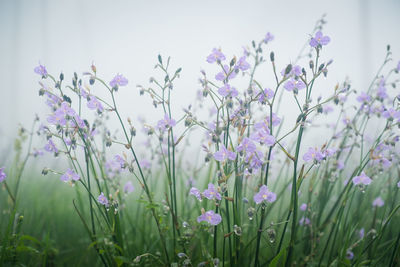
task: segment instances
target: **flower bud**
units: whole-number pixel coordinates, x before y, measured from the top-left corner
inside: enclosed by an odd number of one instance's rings
[[[203,97],[207,97],[208,93],[208,90],[206,89],[204,89],[202,93],[203,95]]]
[[[94,64],[92,63],[91,67],[92,71],[96,74],[97,70]]]
[[[286,67],[285,71],[285,75],[287,75],[291,72],[292,68],[292,65],[290,64]]]
[[[310,69],[313,69],[314,67],[314,62],[311,60],[310,59],[309,65]]]
[[[255,213],[255,209],[253,207],[249,207],[247,210],[247,214],[249,218],[249,220],[253,220]]]
[[[240,227],[236,225],[234,225],[233,230],[234,228],[234,232],[237,236],[241,236],[242,232],[242,231],[241,227]]]
[[[48,168],[44,168],[42,171],[42,175],[47,175],[49,170]]]
[[[232,108],[233,107],[233,103],[232,98],[228,98],[226,104],[228,108]]]
[[[193,121],[192,117],[191,116],[187,116],[185,120],[185,126],[187,127],[191,126],[191,125]]]
[[[136,129],[132,126],[130,130],[131,136],[136,136]]]
[[[230,62],[230,67],[234,66],[236,62],[236,57],[235,58],[234,56]]]

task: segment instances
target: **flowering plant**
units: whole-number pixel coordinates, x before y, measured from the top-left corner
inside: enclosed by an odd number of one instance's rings
[[[400,119],[399,97],[389,86],[396,87],[400,65],[388,67],[392,52],[387,48],[385,60],[366,91],[356,92],[347,80],[323,93],[326,97],[313,97],[317,93],[322,94],[317,84],[327,77],[333,61],[325,58],[324,53],[332,39],[323,34],[323,18],[317,24],[306,44],[310,51],[301,54],[291,63],[279,68],[274,52],[267,47],[275,38],[270,32],[258,42],[253,41],[240,56],[228,57],[220,48],[214,48],[204,61],[217,69],[211,74],[201,71],[198,99],[179,116],[172,103],[176,80],[181,76],[182,68],[173,69],[170,60],[159,56],[156,68],[162,74],[162,79],[150,78],[150,86],[136,86],[140,95],[148,95],[159,114],[159,120],[153,124],[122,117],[117,103],[119,90],[128,90],[130,83],[123,74],[117,74],[108,82],[100,77],[94,64],[81,78],[74,72],[71,85],[65,85],[64,74],[54,78],[43,64],[33,69],[41,77],[39,93],[49,107],[49,114],[37,131],[45,138],[44,151],[68,160],[68,167],[59,170],[44,168],[43,174],[54,173],[68,186],[77,186],[78,195],[87,194],[87,202],[73,206],[86,231],[99,260],[104,265],[140,264],[178,266],[254,265],[286,266],[299,265],[361,264],[365,260],[376,263],[395,264],[400,234],[393,225],[399,221],[398,180],[398,131]],[[200,144],[193,142],[204,160],[196,161],[186,149],[197,130],[205,134]],[[270,64],[273,83],[263,84],[255,74],[262,64]],[[328,133],[320,144],[315,138],[308,147],[304,145],[316,126],[326,126]],[[285,115],[285,105],[294,105],[297,111],[296,118]],[[139,126],[145,134],[145,151],[139,150],[143,143],[136,135]],[[108,127],[108,120],[118,121],[120,133]],[[0,180],[8,189],[5,171],[0,168]],[[361,211],[360,206],[373,211],[373,218]],[[210,108],[210,115],[202,119],[205,108]],[[334,123],[326,123],[328,116],[335,116]],[[109,94],[104,97],[96,94],[100,89]],[[131,233],[142,243],[134,245]],[[347,100],[354,95],[358,105]],[[355,231],[362,228],[363,237],[359,237]],[[14,202],[17,196],[8,191]]]

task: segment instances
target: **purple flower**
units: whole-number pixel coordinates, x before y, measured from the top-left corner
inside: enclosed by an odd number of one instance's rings
[[[367,185],[368,185],[373,181],[363,172],[358,176],[353,177],[352,181],[354,185],[358,185],[360,184]]]
[[[327,45],[330,41],[330,37],[326,36],[323,36],[323,33],[320,31],[318,31],[315,36],[316,37],[311,38],[310,43],[309,43],[311,47],[321,47]]]
[[[286,76],[288,77],[293,76],[297,77],[301,75],[302,73],[302,67],[298,65],[296,65],[292,67],[291,71],[287,74],[286,75],[286,71],[287,67],[286,67],[281,71],[281,75],[285,77]]]
[[[99,113],[103,112],[104,108],[103,107],[99,100],[94,96],[90,96],[89,99],[89,101],[87,103],[88,108],[92,110],[97,110],[98,114]]]
[[[220,150],[214,153],[214,159],[218,161],[223,162],[227,159],[231,160],[235,160],[236,156],[237,155],[233,152],[229,150],[222,144],[221,143]]]
[[[323,113],[326,114],[330,113],[334,110],[332,106],[326,105],[324,105],[323,108]]]
[[[247,57],[250,55],[249,49],[246,47],[242,46],[243,50],[243,55]]]
[[[392,164],[390,160],[386,158],[381,154],[377,154],[379,155],[371,155],[373,156],[372,163],[375,164],[381,164],[384,169],[388,169]]]
[[[266,185],[262,185],[260,188],[258,193],[254,195],[254,198],[253,198],[256,204],[259,204],[266,201],[271,203],[275,201],[276,199],[276,194],[268,190],[268,188]]]
[[[351,122],[351,119],[348,117],[344,117],[342,120],[343,123],[347,126],[349,126]]]
[[[160,130],[164,131],[168,128],[171,128],[175,126],[176,125],[176,121],[168,116],[168,114],[165,114],[164,117],[164,119],[158,121],[157,126]]]
[[[269,124],[270,121],[268,117],[267,118],[260,122],[255,123],[254,125],[254,129],[257,131],[263,131],[268,134],[270,133]]]
[[[80,96],[87,99],[89,96],[89,94],[84,88],[80,87]]]
[[[388,97],[388,93],[387,95],[386,88],[384,86],[380,86],[377,90],[377,94],[378,98],[383,99],[389,98]]]
[[[43,151],[38,149],[34,148],[32,153],[34,157],[43,156],[44,155]]]
[[[400,180],[397,184],[397,187],[400,188]]]
[[[306,86],[303,81],[294,79],[295,78],[291,78],[290,80],[285,83],[284,88],[288,91],[293,91],[293,90],[297,91],[305,88]]]
[[[75,116],[76,114],[75,110],[71,108],[69,103],[64,101],[65,102],[62,102],[60,107],[59,110],[61,110],[65,114],[71,116]]]
[[[46,103],[49,107],[53,107],[57,104],[61,102],[61,98],[46,91],[45,94],[47,97]]]
[[[263,159],[263,154],[261,151],[257,150],[251,153],[247,153],[245,159],[245,163],[249,164],[250,168],[256,170],[262,167],[263,163],[262,157]]]
[[[341,160],[337,160],[336,164],[336,168],[339,170],[345,169],[344,168],[344,162]]]
[[[189,192],[189,195],[193,195],[200,201],[202,200],[202,196],[200,190],[194,187],[192,187]]]
[[[47,118],[47,121],[52,124],[57,125],[65,126],[67,121],[66,122],[65,115],[65,114],[63,110],[59,109],[57,109],[54,113]]]
[[[238,95],[238,91],[233,87],[231,87],[227,82],[225,85],[218,89],[218,93],[223,96],[226,97],[228,96],[235,97]]]
[[[124,192],[127,194],[129,194],[133,192],[134,191],[134,187],[131,181],[128,181],[124,186]]]
[[[7,176],[5,172],[4,171],[5,167],[1,167],[0,170],[0,182],[3,182],[6,178]]]
[[[122,168],[121,163],[115,160],[110,160],[106,162],[105,166],[107,173],[110,178],[112,178],[116,175],[120,173],[122,170]]]
[[[79,116],[77,113],[74,117],[74,120],[71,121],[72,126],[74,126],[75,127],[77,123],[77,125],[79,128],[84,128],[86,126],[84,122]],[[76,124],[75,123],[76,121]]]
[[[219,72],[215,77],[216,80],[222,81],[226,80],[230,80],[236,77],[237,74],[235,70],[231,70],[230,72],[230,69],[228,65],[224,65],[223,67],[223,71]]]
[[[385,110],[382,114],[383,117],[387,119],[393,119],[391,120],[395,119],[399,120],[400,118],[400,111],[398,111],[392,108],[388,108],[390,109]]]
[[[300,206],[300,210],[305,211],[307,209],[307,205],[308,204],[304,203]]]
[[[140,160],[140,164],[142,168],[143,169],[148,169],[148,171],[151,167],[151,163],[145,159],[144,158],[141,162]]]
[[[384,202],[382,198],[380,197],[378,197],[373,201],[372,206],[375,207],[382,207],[384,204]]]
[[[325,157],[325,158],[333,156],[337,151],[337,149],[335,148],[329,148],[327,149],[323,152],[323,153]]]
[[[102,191],[101,193],[98,197],[98,202],[102,205],[106,206],[107,207],[109,206],[109,202],[107,198],[103,193]]]
[[[250,68],[250,64],[246,61],[246,56],[242,56],[237,63],[237,66],[240,70],[245,71]]]
[[[363,239],[365,234],[365,232],[364,228],[361,228],[359,232],[359,235],[360,239]]]
[[[264,89],[264,90],[260,92],[258,101],[261,103],[265,103],[267,99],[268,99],[268,100],[273,98],[274,96],[274,91],[272,89],[268,88]]]
[[[299,221],[299,225],[310,225],[311,222],[309,218],[303,216]]]
[[[266,44],[274,39],[274,36],[269,32],[267,32],[267,33],[263,40],[265,44]]]
[[[203,193],[204,197],[205,197],[210,200],[214,199],[221,200],[221,196],[219,192],[218,192],[215,187],[211,182],[210,184],[209,182],[208,187]]]
[[[213,63],[217,61],[218,62],[224,61],[226,59],[224,54],[218,49],[214,48],[212,51],[212,52],[207,58],[207,62],[209,63]]]
[[[114,160],[120,164],[121,168],[124,168],[125,166],[125,162],[124,158],[123,158],[119,155],[115,155],[114,158]]]
[[[356,99],[358,102],[363,103],[367,103],[371,101],[371,97],[367,94],[365,92],[361,92],[361,93]]]
[[[114,88],[114,87],[121,86],[126,86],[128,84],[128,80],[121,74],[117,74],[110,82],[110,86]]]
[[[201,215],[197,218],[197,222],[201,223],[199,222],[205,221],[209,223],[209,224],[214,226],[219,224],[222,220],[221,216],[213,211],[214,210],[209,210]]]
[[[80,179],[80,176],[71,169],[69,167],[66,172],[60,177],[60,180],[64,182],[67,182],[72,180],[77,181]]]
[[[43,78],[47,76],[48,74],[47,70],[46,70],[45,66],[44,66],[40,64],[38,64],[40,65],[34,68],[34,72],[42,76]]]
[[[313,161],[320,162],[325,158],[325,154],[317,149],[318,148],[312,148],[310,147],[307,152],[303,155],[303,160],[307,162]]]
[[[250,138],[245,137],[237,148],[236,150],[240,152],[244,151],[244,152],[248,153],[252,153],[253,152],[256,150],[256,146]]]
[[[58,153],[58,150],[55,145],[51,138],[50,138],[44,148],[46,151],[51,152]]]
[[[193,186],[196,182],[192,176],[190,176],[186,181],[186,185],[189,186]]]
[[[272,125],[275,126],[279,125],[281,121],[281,119],[274,113],[272,113]],[[269,124],[270,120],[270,116],[268,116],[270,115],[266,116],[266,120]]]
[[[354,258],[354,254],[349,248],[346,253],[346,257],[347,259],[352,260]]]
[[[261,143],[259,144],[264,144],[268,146],[272,146],[274,145],[276,140],[275,140],[274,136],[270,135],[269,133],[264,130],[258,130],[251,135],[251,139],[255,141]]]

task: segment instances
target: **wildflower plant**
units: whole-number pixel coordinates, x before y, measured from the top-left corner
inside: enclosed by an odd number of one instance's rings
[[[119,111],[118,91],[133,89],[123,73],[104,80],[94,65],[80,77],[77,73],[73,74],[71,84],[66,84],[62,72],[57,79],[41,64],[33,70],[40,76],[40,93],[50,110],[38,131],[43,137],[43,151],[68,161],[68,166],[55,170],[45,165],[42,174],[57,175],[64,185],[76,187],[79,203],[73,202],[73,206],[85,229],[100,263],[106,266],[137,265],[188,266],[260,266],[327,265],[334,264],[346,266],[359,265],[365,262],[394,266],[399,260],[400,231],[393,225],[399,222],[398,133],[400,119],[399,98],[395,90],[398,80],[399,65],[391,67],[392,54],[388,46],[383,64],[366,90],[356,91],[347,79],[324,92],[317,86],[326,78],[334,62],[325,56],[325,51],[333,40],[323,30],[323,17],[305,41],[305,47],[291,63],[279,66],[276,55],[267,45],[276,39],[271,33],[245,48],[242,55],[227,56],[221,48],[214,48],[204,58],[205,64],[213,67],[213,73],[200,71],[198,99],[180,113],[174,108],[173,94],[183,68],[173,68],[170,58],[158,57],[155,68],[161,78],[150,77],[148,86],[137,85],[138,95],[147,96],[160,118],[156,122],[148,123],[141,119],[124,118]],[[314,137],[314,127],[326,127],[322,141]],[[293,105],[297,111],[294,118],[286,114],[285,105]],[[268,74],[258,72],[261,65],[268,65],[272,72]],[[204,134],[200,142],[191,142],[196,131]],[[269,75],[271,81],[265,85],[256,75]],[[118,131],[107,126],[110,120],[119,122]],[[1,167],[0,182],[4,183],[9,179]],[[194,157],[186,150],[189,146],[199,151]],[[137,139],[137,133],[143,133],[145,141]],[[364,208],[374,214],[371,218]],[[97,94],[101,89],[108,94]],[[16,197],[8,190],[14,201]]]

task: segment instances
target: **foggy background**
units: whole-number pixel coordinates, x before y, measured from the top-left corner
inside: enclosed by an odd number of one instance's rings
[[[331,43],[322,49],[324,60],[334,59],[325,86],[329,89],[349,76],[354,89],[365,90],[384,58],[387,44],[391,44],[395,64],[400,58],[400,37],[398,29],[400,22],[400,1],[395,0],[377,1],[362,0],[356,1],[323,1],[319,0],[305,1],[149,1],[50,0],[0,0],[0,152],[10,148],[19,123],[28,128],[37,112],[43,121],[49,112],[42,98],[38,94],[40,77],[32,71],[40,63],[45,65],[49,73],[57,77],[60,72],[64,72],[66,83],[70,83],[74,70],[80,75],[94,62],[99,76],[109,81],[119,72],[129,79],[129,86],[120,88],[117,97],[123,116],[135,119],[142,114],[154,123],[161,117],[161,111],[155,112],[148,97],[140,97],[136,84],[148,85],[148,78],[156,74],[154,67],[158,55],[171,56],[172,68],[182,67],[181,77],[175,85],[174,94],[174,110],[178,112],[196,98],[196,92],[200,87],[198,83],[199,71],[205,69],[211,78],[216,72],[216,68],[205,61],[213,47],[222,48],[228,59],[242,54],[242,46],[251,44],[252,40],[260,41],[270,31],[276,38],[267,48],[275,52],[279,71],[295,59],[302,46],[309,38],[316,21],[325,13],[327,22],[323,32],[331,37]],[[289,112],[296,111],[293,104],[284,108]],[[8,155],[2,155],[1,160],[5,160]]]

